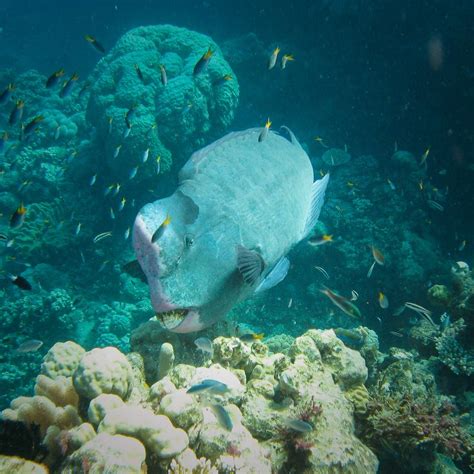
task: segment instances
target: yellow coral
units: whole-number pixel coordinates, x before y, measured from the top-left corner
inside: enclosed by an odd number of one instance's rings
[[[72,378],[69,377],[59,376],[54,379],[48,377],[44,375],[39,375],[36,380],[35,390],[35,394],[45,396],[55,404],[56,406],[63,407],[70,405],[76,408],[78,407],[79,398],[72,383]]]
[[[356,415],[362,415],[366,413],[369,400],[369,394],[364,384],[360,384],[352,388],[344,393],[347,399],[352,403],[354,407],[354,411]]]

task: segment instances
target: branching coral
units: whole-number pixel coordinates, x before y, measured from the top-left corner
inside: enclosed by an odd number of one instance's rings
[[[461,318],[452,324],[442,332],[440,336],[436,338],[435,344],[440,360],[452,370],[455,374],[459,375],[464,374],[469,376],[474,374],[474,351],[465,349],[460,343],[458,339],[459,335],[465,328],[464,320]]]
[[[459,459],[472,453],[474,448],[472,439],[461,427],[459,416],[455,412],[453,407],[450,403],[439,404],[433,399],[427,399],[414,400],[410,395],[390,396],[380,393],[375,393],[369,402],[366,416],[362,424],[361,437],[370,446],[383,458],[391,458],[395,461],[401,456],[402,462],[411,461],[422,450],[427,461],[433,462],[435,451],[442,452],[455,459]]]

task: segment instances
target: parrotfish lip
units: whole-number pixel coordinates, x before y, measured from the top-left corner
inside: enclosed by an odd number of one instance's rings
[[[176,333],[186,333],[198,331],[204,329],[205,325],[200,322],[200,316],[199,311],[195,308],[176,308],[171,310],[157,313],[156,317],[164,328]]]
[[[172,310],[173,306],[167,299],[160,282],[160,247],[151,242],[151,236],[147,229],[144,221],[139,214],[136,218],[133,230],[133,244],[138,261],[147,278],[150,291],[151,301],[155,312],[162,312]]]

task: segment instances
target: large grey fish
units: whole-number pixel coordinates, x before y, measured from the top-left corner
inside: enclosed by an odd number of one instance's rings
[[[313,170],[308,157],[290,130],[291,142],[273,132],[269,132],[266,140],[259,142],[260,127],[230,134],[194,153],[179,173],[179,186],[171,196],[146,205],[140,211],[134,223],[133,242],[137,258],[148,280],[153,307],[162,326],[174,332],[185,333],[199,330],[209,326],[224,316],[235,304],[256,292],[271,288],[285,277],[290,263],[285,256],[295,244],[307,237],[318,219],[323,203],[329,175],[313,183]],[[159,238],[152,238],[161,225]]]

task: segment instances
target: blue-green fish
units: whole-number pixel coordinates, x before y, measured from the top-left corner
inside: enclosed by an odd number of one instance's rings
[[[315,181],[312,166],[308,156],[290,131],[291,142],[270,130],[264,141],[258,142],[261,129],[250,129],[245,131],[232,133],[193,154],[180,172],[178,188],[170,197],[148,204],[141,209],[135,221],[133,233],[133,243],[138,260],[147,278],[150,289],[152,304],[158,320],[169,330],[181,333],[193,332],[209,326],[225,316],[234,305],[259,291],[263,291],[279,283],[286,275],[290,264],[286,255],[297,243],[308,237],[319,217],[330,175]],[[168,215],[174,217],[164,233],[159,230]]]
[[[285,420],[285,426],[294,431],[304,433],[313,431],[313,427],[311,424],[300,419],[289,419]]]
[[[206,391],[214,393],[224,393],[228,391],[228,387],[225,383],[212,379],[204,379],[199,383],[192,386],[187,390],[187,393],[197,393],[201,392]]]
[[[232,431],[233,427],[233,423],[231,418],[228,412],[222,405],[218,404],[211,404],[210,407],[218,421],[220,425],[224,427],[227,431]]]

